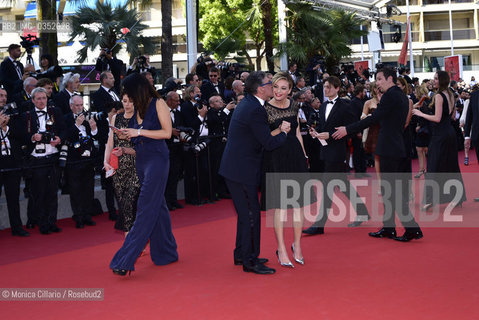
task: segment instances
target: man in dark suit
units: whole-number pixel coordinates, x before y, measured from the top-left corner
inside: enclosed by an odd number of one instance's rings
[[[14,98],[14,102],[15,102],[18,108],[20,113],[26,112],[26,111],[30,110],[33,105],[31,101],[31,97],[30,95],[33,89],[36,87],[37,83],[37,79],[33,77],[27,77],[23,82],[23,89],[15,94]]]
[[[79,94],[78,89],[80,85],[80,76],[78,73],[74,74],[71,72],[65,74],[63,80],[64,89],[55,95],[53,99],[55,106],[61,110],[64,115],[70,112],[70,104],[69,102],[71,97],[75,94]]]
[[[47,94],[44,88],[39,87],[32,91],[32,101],[35,107],[22,115],[20,120],[23,128],[27,151],[31,156],[28,161],[29,167],[27,177],[31,179],[31,183],[30,190],[37,216],[35,222],[40,226],[40,233],[45,234],[62,231],[56,224],[58,203],[57,198],[59,179],[59,169],[58,165],[59,147],[62,141],[65,141],[66,132],[64,118],[62,112],[56,107],[47,106]]]
[[[320,156],[324,163],[324,170],[325,174],[322,180],[324,186],[323,199],[320,208],[318,219],[311,227],[302,232],[311,235],[324,234],[324,227],[327,221],[329,212],[332,205],[332,197],[326,192],[329,182],[338,179],[342,181],[347,188],[341,191],[352,201],[356,200],[353,204],[357,212],[357,220],[349,226],[358,226],[364,221],[369,220],[369,215],[366,207],[359,197],[356,190],[351,186],[347,179],[345,172],[345,163],[347,152],[347,142],[346,138],[338,140],[333,139],[332,136],[336,127],[347,125],[353,122],[353,114],[350,104],[346,99],[342,99],[337,96],[341,86],[341,81],[335,75],[327,78],[324,84],[325,92],[328,98],[327,102],[323,103],[320,109],[318,127],[310,133],[315,138],[325,140],[327,144],[322,147]],[[353,199],[350,195],[354,195]]]
[[[224,98],[224,90],[225,88],[223,83],[219,81],[219,76],[220,74],[218,69],[214,67],[209,70],[208,76],[209,74],[209,80],[203,80],[201,87],[202,98],[206,101],[209,101],[209,98],[214,95],[219,95]]]
[[[464,130],[464,136],[465,138],[464,145],[466,149],[470,149],[472,142],[472,145],[475,149],[478,160],[479,158],[479,91],[474,91],[471,95],[469,105],[467,110],[465,123]],[[479,201],[479,198],[475,198],[474,201]]]
[[[95,213],[94,202],[94,158],[98,155],[92,139],[97,139],[98,131],[95,120],[91,117],[87,122],[83,113],[83,97],[74,95],[70,100],[71,112],[65,115],[66,133],[66,144],[68,147],[68,156],[65,170],[67,185],[70,197],[70,202],[73,213],[73,219],[76,224],[76,228],[84,228],[85,225],[90,226],[97,225],[90,216]]]
[[[232,196],[238,218],[237,223],[236,247],[234,251],[234,259],[235,265],[243,265],[244,272],[253,272],[259,274],[271,274],[276,271],[263,265],[268,260],[258,258],[260,250],[260,206],[258,198],[258,188],[260,177],[260,169],[263,149],[273,150],[285,142],[287,133],[290,129],[290,124],[284,121],[280,127],[281,133],[272,137],[268,123],[267,114],[263,106],[265,101],[273,96],[272,83],[265,77],[265,73],[261,71],[255,71],[250,74],[245,83],[245,90],[248,94],[236,108],[231,120],[228,135],[228,140],[223,155],[219,172],[225,179],[229,190]]]
[[[380,165],[382,188],[382,195],[384,206],[383,228],[376,232],[369,233],[370,236],[380,238],[386,237],[401,241],[408,241],[422,238],[423,234],[410,211],[409,204],[409,182],[411,173],[401,173],[401,163],[406,156],[406,152],[403,137],[403,132],[409,110],[408,98],[396,84],[397,80],[396,72],[388,68],[377,70],[376,79],[377,88],[384,93],[376,110],[371,116],[347,126],[340,126],[333,135],[333,139],[341,139],[348,134],[360,132],[375,123],[380,123],[381,128],[379,132],[376,148],[376,153],[380,158]],[[395,216],[396,212],[406,231],[403,236],[397,238],[395,227]],[[401,185],[397,188],[397,183]],[[387,193],[391,195],[387,198]]]
[[[106,103],[114,101],[119,101],[121,100],[118,94],[114,88],[115,79],[113,75],[110,71],[103,71],[100,76],[100,88],[92,94],[92,111],[100,112],[105,111],[103,107]]]
[[[169,210],[181,209],[184,207],[177,200],[177,189],[179,180],[183,170],[183,145],[181,139],[181,131],[176,128],[185,126],[181,113],[178,109],[180,101],[179,95],[175,91],[170,91],[166,97],[166,103],[170,110],[170,114],[172,121],[172,137],[166,141],[169,151],[169,157],[170,161],[169,172],[165,192],[165,198]]]
[[[0,192],[3,185],[5,192],[9,219],[12,235],[17,236],[26,237],[30,235],[22,227],[22,223],[20,215],[20,209],[19,200],[20,190],[22,154],[21,147],[24,143],[17,116],[12,117],[2,112],[7,100],[7,93],[4,88],[0,88],[0,177]]]
[[[8,95],[7,99],[7,103],[14,101],[13,98],[16,92],[22,89],[22,83],[24,75],[24,69],[23,65],[20,61],[16,61],[21,55],[21,49],[20,45],[16,44],[10,44],[8,50],[9,56],[5,58],[3,62],[0,65],[0,81],[4,86],[6,90]]]
[[[351,135],[352,144],[353,148],[353,164],[355,171],[355,177],[359,178],[370,176],[366,172],[366,162],[364,150],[362,144],[362,132],[357,134]],[[362,113],[365,100],[366,90],[363,84],[357,84],[354,89],[353,95],[350,105],[354,116],[353,121],[356,122],[360,120]]]
[[[121,88],[121,78],[123,66],[123,61],[118,59],[114,57],[112,51],[107,48],[101,48],[101,51],[96,63],[95,70],[99,71],[97,72],[110,71],[113,75],[115,80],[114,83],[114,87],[117,92],[120,92]]]

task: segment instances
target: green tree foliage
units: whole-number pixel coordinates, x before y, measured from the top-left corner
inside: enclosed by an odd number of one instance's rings
[[[130,56],[130,60],[141,54],[150,54],[154,52],[154,45],[150,39],[141,35],[141,31],[149,27],[141,23],[141,19],[137,10],[119,6],[113,8],[110,2],[105,2],[97,1],[95,8],[81,7],[78,11],[76,15],[72,17],[72,32],[70,35],[70,41],[77,37],[86,42],[86,44],[82,49],[78,51],[79,61],[82,62],[87,58],[88,49],[94,50],[99,46],[110,47],[115,55],[125,43],[126,49]],[[129,31],[124,37],[122,31],[123,28],[129,28]]]
[[[216,58],[221,60],[233,52],[240,56],[246,57],[251,67],[254,67],[253,59],[246,50],[251,49],[255,49],[257,58],[256,65],[258,70],[261,65],[261,61],[265,54],[265,41],[263,19],[264,18],[260,6],[265,0],[200,0],[199,13],[200,17],[199,26],[199,40],[203,43],[205,50],[214,54]],[[271,19],[271,26],[273,38],[273,46],[277,45],[278,33],[277,8],[274,0],[271,11],[273,14],[266,19]],[[247,39],[251,41],[249,46]]]
[[[314,7],[311,3],[305,2],[296,2],[287,4],[288,11],[287,16],[288,25],[287,29],[288,33],[288,41],[280,47],[280,52],[284,52],[288,55],[290,59],[300,64],[307,64],[310,58],[317,53],[324,55],[327,69],[331,72],[335,66],[337,66],[342,58],[350,56],[351,52],[349,45],[352,39],[365,35],[367,31],[361,31],[360,27],[362,20],[356,17],[355,12],[348,12],[341,10],[334,10]]]

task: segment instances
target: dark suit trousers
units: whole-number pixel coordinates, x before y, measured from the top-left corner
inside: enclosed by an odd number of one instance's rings
[[[91,220],[91,214],[94,212],[92,207],[94,196],[94,167],[93,163],[86,163],[88,164],[68,165],[66,169],[68,177],[68,188],[70,196],[70,202],[73,213],[73,220],[80,222]]]
[[[32,168],[31,193],[36,213],[36,222],[40,227],[41,230],[47,230],[56,223],[57,218],[58,200],[59,174],[59,169],[57,165],[58,160],[58,156],[55,155],[44,158],[32,158],[31,165],[38,168]]]
[[[165,197],[167,204],[171,204],[177,202],[177,189],[178,183],[183,167],[183,145],[180,143],[168,145],[169,153],[170,164],[168,178],[165,191]]]
[[[384,214],[383,223],[385,228],[395,228],[395,214],[397,213],[400,221],[406,229],[411,229],[419,227],[410,211],[409,204],[409,196],[411,173],[409,172],[405,172],[400,168],[404,166],[404,159],[380,156],[381,184],[385,183],[387,187],[381,186],[384,206]]]
[[[355,136],[353,138],[352,136],[353,156],[353,165],[356,173],[362,173],[366,172],[366,163],[364,149],[362,145],[362,138],[357,138],[359,137]]]
[[[22,222],[20,217],[20,213],[19,200],[20,191],[21,171],[9,171],[7,172],[0,172],[0,194],[2,186],[4,187],[7,205],[10,225],[12,230],[16,228],[22,227]]]
[[[256,185],[247,185],[225,179],[228,188],[231,194],[237,215],[237,223],[236,246],[234,252],[234,258],[237,259],[241,258],[244,265],[252,265],[256,264],[256,260],[259,255],[260,249],[260,231],[261,227],[260,206],[258,198],[258,190]]]
[[[344,163],[340,162],[325,161],[325,170],[324,179],[322,179],[325,188],[323,191],[323,199],[321,203],[318,219],[313,226],[324,227],[327,221],[328,217],[328,212],[331,208],[332,204],[332,197],[328,196],[326,188],[330,181],[334,179],[338,179],[344,182],[346,188],[344,191],[340,191],[351,201],[351,191],[353,194],[355,199],[360,199],[356,189],[352,188],[350,184],[344,171]],[[367,208],[361,200],[357,200],[356,207],[357,215],[362,215],[367,216],[368,212]]]

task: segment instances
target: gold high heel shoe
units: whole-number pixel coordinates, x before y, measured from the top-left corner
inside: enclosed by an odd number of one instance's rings
[[[276,254],[278,258],[278,261],[281,266],[290,268],[294,268],[294,265],[290,262],[285,263],[281,262],[281,259],[280,261],[278,250],[276,250]]]
[[[294,242],[291,247],[293,253],[293,257],[295,261],[299,264],[304,265],[304,257],[300,259],[298,259],[295,257],[294,244]]]

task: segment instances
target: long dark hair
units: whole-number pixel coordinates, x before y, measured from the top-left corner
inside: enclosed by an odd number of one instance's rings
[[[152,98],[160,98],[160,96],[154,88],[144,76],[137,73],[133,73],[128,76],[122,81],[122,91],[120,96],[127,95],[132,101],[141,119],[144,119],[147,109]]]
[[[434,105],[436,96],[442,92],[442,91],[446,91],[454,107],[454,96],[452,92],[449,87],[450,81],[450,77],[448,72],[444,71],[437,71],[438,81],[439,82],[437,91],[433,98],[432,102],[430,105],[431,109]],[[448,102],[448,106],[449,108],[449,104]]]

